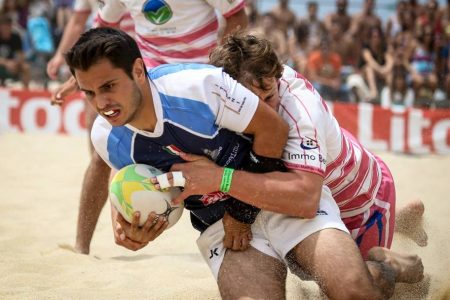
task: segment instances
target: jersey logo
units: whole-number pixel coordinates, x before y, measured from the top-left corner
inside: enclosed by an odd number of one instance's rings
[[[201,202],[206,206],[215,203],[219,201],[223,201],[229,199],[229,195],[222,192],[218,191],[217,192],[213,192],[203,195],[200,199]]]
[[[217,148],[219,149],[208,150],[210,149],[202,149],[203,153],[212,160],[215,161],[217,161],[217,159],[222,149],[222,147]]]
[[[300,147],[305,150],[310,150],[318,148],[318,146],[317,141],[314,140],[310,138],[305,137],[307,138],[302,138],[302,143],[301,141]]]
[[[168,145],[170,146],[163,146],[162,148],[169,153],[173,155],[179,156],[181,151],[180,149],[173,145]]]
[[[142,12],[147,20],[156,25],[161,25],[166,23],[172,18],[173,14],[171,7],[163,0],[147,0],[143,5]]]

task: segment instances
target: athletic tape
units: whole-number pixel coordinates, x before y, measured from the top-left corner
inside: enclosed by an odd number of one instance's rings
[[[174,171],[176,172],[172,172],[173,178],[173,186],[175,186],[184,187],[185,185],[186,180],[185,179],[182,172],[180,171]]]
[[[171,187],[171,186],[167,177],[167,173],[162,174],[157,176],[156,177],[161,189],[165,189],[166,188]]]

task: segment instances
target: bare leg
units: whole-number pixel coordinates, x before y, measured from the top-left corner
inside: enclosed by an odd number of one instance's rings
[[[227,250],[218,277],[218,283],[221,296],[223,300],[232,299],[269,299],[274,300],[281,299],[285,299],[285,292],[287,269],[284,263],[251,247],[244,251],[237,251]]]
[[[295,257],[296,261],[303,270],[315,279],[321,288],[330,299],[337,299],[341,300],[350,299],[381,299],[384,297],[379,289],[373,283],[371,276],[353,239],[346,233],[336,229],[325,229],[311,235],[300,243],[292,250]]]
[[[423,216],[425,208],[423,202],[419,199],[410,202],[396,213],[396,231],[410,238],[420,246],[423,247],[427,245],[428,238],[426,233],[423,227]]]
[[[394,273],[395,277],[395,282],[408,283],[416,283],[420,281],[424,278],[424,268],[421,259],[416,255],[410,255],[397,253],[393,251],[386,248],[380,247],[374,247],[369,251],[368,256],[368,260],[374,262],[378,262],[383,263],[385,268],[391,269]]]

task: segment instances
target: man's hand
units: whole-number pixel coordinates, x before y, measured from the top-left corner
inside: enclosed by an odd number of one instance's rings
[[[153,212],[149,214],[147,219],[143,226],[139,227],[139,223],[140,213],[136,211],[133,215],[133,219],[131,224],[126,221],[121,214],[114,210],[112,214],[113,218],[113,224],[115,243],[130,250],[136,251],[146,246],[151,241],[157,238],[168,226],[168,221],[164,218],[160,218]]]
[[[61,55],[58,51],[47,64],[47,70],[46,68],[47,74],[52,80],[56,80],[58,76],[58,72],[61,67],[65,62],[63,55]]]
[[[217,191],[220,189],[220,184],[222,179],[223,169],[207,158],[203,156],[194,155],[192,154],[180,153],[180,157],[184,159],[187,163],[182,163],[174,164],[169,171],[181,171],[185,180],[184,191],[171,201],[174,205],[178,205],[185,199],[192,195],[202,195]],[[171,173],[167,173],[168,182],[173,186],[173,177]],[[152,183],[158,184],[157,179],[155,178],[151,178]],[[160,188],[157,184],[155,188]]]
[[[236,251],[240,250],[241,251],[245,250],[249,247],[251,239],[252,239],[251,224],[242,223],[238,221],[233,218],[226,212],[222,220],[224,228],[225,234],[223,243],[225,247]]]
[[[54,105],[62,105],[64,102],[66,97],[69,96],[74,93],[78,90],[78,85],[75,78],[72,75],[71,77],[54,91],[51,96],[51,104]]]

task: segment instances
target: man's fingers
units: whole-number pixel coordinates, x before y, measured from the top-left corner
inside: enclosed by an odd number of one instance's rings
[[[146,221],[143,226],[143,230],[145,231],[149,231],[153,226],[157,220],[157,216],[158,217],[155,213],[156,212],[150,212],[148,216]]]
[[[184,191],[182,192],[181,192],[178,196],[173,199],[172,198],[171,204],[174,205],[180,205],[184,200],[190,196],[190,194]]]
[[[193,154],[190,154],[182,152],[180,152],[180,157],[186,161],[190,161],[191,162],[201,160],[209,160],[204,156],[197,155]]]
[[[241,249],[241,240],[239,236],[235,237],[233,239],[232,251],[233,250],[237,251]]]
[[[248,248],[250,243],[249,244],[250,240],[249,241],[248,236],[245,236],[241,238],[241,246],[240,250],[243,251],[247,249]]]
[[[227,234],[226,234],[223,241],[224,245],[225,248],[232,249],[233,245],[233,237]]]
[[[132,221],[131,226],[132,230],[134,230],[138,228],[139,227],[140,217],[140,213],[141,212],[137,211],[133,213]]]

